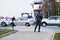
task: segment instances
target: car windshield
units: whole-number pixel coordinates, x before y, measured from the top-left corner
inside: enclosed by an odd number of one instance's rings
[[[49,20],[56,20],[56,17],[49,17]]]
[[[60,20],[60,17],[57,17],[57,20]]]

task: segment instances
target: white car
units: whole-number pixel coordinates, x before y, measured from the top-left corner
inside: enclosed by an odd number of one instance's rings
[[[33,18],[27,19],[29,18],[20,18],[16,20],[15,19],[14,24],[20,26],[20,25],[24,25],[28,27],[32,25],[31,24],[35,23],[34,22],[34,19]]]
[[[14,25],[18,26],[23,25],[28,26],[32,26],[30,25],[34,23],[34,18],[29,18],[31,19],[25,18],[19,18],[13,21],[14,23]],[[12,26],[12,20],[11,19],[5,20],[7,19],[1,19],[0,21],[0,25],[4,27],[7,26]]]
[[[31,26],[33,23],[34,25],[35,19],[33,18],[31,18],[27,20],[25,24],[25,26]]]
[[[60,16],[51,16],[47,19],[48,18],[42,19],[42,26],[45,27],[47,25],[54,25],[52,26],[56,25],[54,26],[60,26]]]
[[[11,21],[12,23],[11,19],[6,20],[5,17],[4,19],[0,19],[0,26],[4,27],[10,25]]]

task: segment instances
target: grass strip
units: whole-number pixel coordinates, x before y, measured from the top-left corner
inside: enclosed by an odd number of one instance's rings
[[[56,33],[54,36],[54,39],[52,40],[60,40],[60,33]]]
[[[6,29],[0,29],[0,35],[6,34],[7,33],[12,31],[14,30]]]

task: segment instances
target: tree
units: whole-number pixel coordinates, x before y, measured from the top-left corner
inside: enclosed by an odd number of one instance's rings
[[[57,2],[54,0],[52,0],[51,4],[52,3],[51,5],[52,7],[51,15],[53,16],[57,15],[58,11]]]

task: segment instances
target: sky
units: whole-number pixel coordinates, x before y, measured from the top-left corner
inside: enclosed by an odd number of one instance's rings
[[[32,4],[34,0],[0,0],[0,16],[5,16],[3,17],[8,16],[13,16],[20,17],[20,14],[26,12],[30,13],[33,12],[33,8],[31,6],[31,2]],[[35,1],[36,1],[37,0],[35,0]]]

